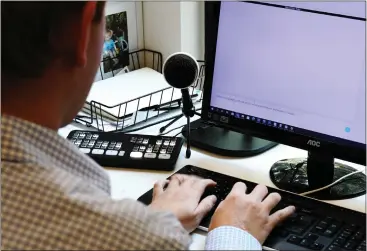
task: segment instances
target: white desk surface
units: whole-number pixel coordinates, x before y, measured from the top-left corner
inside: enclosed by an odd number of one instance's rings
[[[253,157],[245,158],[230,158],[218,156],[198,149],[192,148],[192,152],[190,160],[185,158],[185,153],[186,147],[184,145],[176,165],[177,170],[188,164],[197,166],[211,170],[269,186],[274,187],[269,177],[269,170],[273,163],[281,159],[297,157],[306,157],[308,152],[298,149],[283,145],[279,145],[272,149],[262,154]],[[111,180],[112,188],[112,195],[113,199],[130,198],[136,199],[141,195],[153,187],[154,182],[158,180],[166,178],[174,172],[141,171],[132,169],[126,169],[106,168]],[[362,212],[365,212],[365,204],[366,196],[361,196],[356,198],[339,201],[327,201],[329,203]],[[193,242],[190,249],[203,249],[205,242],[206,233],[201,231],[196,231],[192,234]],[[162,125],[158,125],[145,129],[135,133],[157,135]],[[59,134],[66,137],[71,130],[80,128],[77,124],[73,124],[59,130]],[[173,128],[182,125],[187,121],[183,118],[170,127]],[[366,167],[338,160],[337,161],[348,164],[360,170]],[[177,130],[168,135],[174,135],[180,131]]]

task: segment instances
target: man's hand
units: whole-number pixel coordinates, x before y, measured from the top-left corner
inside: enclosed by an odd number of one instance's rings
[[[167,180],[158,182],[154,185],[152,202],[150,206],[154,209],[168,211],[176,215],[183,226],[189,233],[195,230],[201,221],[212,208],[216,201],[216,197],[212,195],[205,198],[201,201],[200,200],[206,188],[207,187],[217,185],[213,180],[203,179],[194,176],[182,175],[173,175],[169,182]],[[163,188],[169,183],[166,189]]]
[[[247,187],[244,183],[238,182],[234,186],[226,198],[226,199],[221,202],[217,208],[211,220],[209,231],[221,226],[233,226],[245,230],[258,240],[262,245],[272,230],[277,224],[285,219],[292,214],[295,210],[294,206],[290,206],[275,212],[271,215],[269,215],[271,210],[278,204],[281,199],[280,195],[277,193],[272,193],[265,197],[268,193],[267,187],[260,185],[256,186],[250,194],[246,194]]]

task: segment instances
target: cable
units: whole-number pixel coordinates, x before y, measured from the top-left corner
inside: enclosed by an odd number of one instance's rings
[[[173,131],[181,128],[185,126],[186,125],[183,125],[179,126],[168,131],[164,133],[158,135],[161,136],[165,135]]]
[[[324,187],[309,191],[299,194],[300,195],[304,196],[309,194],[313,193],[326,189],[335,185],[338,183],[339,183],[345,179],[350,176],[358,173],[362,173],[364,171],[362,170],[358,171],[356,171],[346,175],[340,178],[334,182]]]

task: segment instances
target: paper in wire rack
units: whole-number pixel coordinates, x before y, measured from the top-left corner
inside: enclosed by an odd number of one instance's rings
[[[112,78],[96,82],[93,85],[83,108],[79,115],[90,116],[93,114],[93,122],[92,126],[98,128],[103,124],[103,131],[117,130],[119,128],[126,127],[163,113],[167,112],[167,109],[163,109],[162,104],[167,104],[165,108],[172,106],[177,106],[177,102],[172,103],[172,101],[177,101],[181,100],[181,90],[170,87],[165,80],[162,74],[150,68],[144,68],[118,75]],[[201,95],[201,91],[190,88],[190,92],[200,99]],[[154,106],[159,107],[158,109],[147,109]],[[123,119],[121,118],[125,115],[129,115]],[[193,101],[196,101],[194,97]]]

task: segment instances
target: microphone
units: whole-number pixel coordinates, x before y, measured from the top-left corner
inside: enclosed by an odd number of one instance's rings
[[[167,83],[174,88],[181,89],[182,97],[182,115],[176,118],[165,126],[160,129],[161,133],[168,127],[183,116],[187,117],[187,129],[186,136],[187,142],[186,158],[190,158],[191,154],[190,143],[190,117],[193,117],[195,114],[200,116],[200,114],[196,112],[189,93],[189,87],[196,82],[199,72],[199,67],[198,63],[194,57],[187,53],[181,52],[176,52],[178,53],[171,54],[166,60],[163,65],[163,69],[162,73]]]

